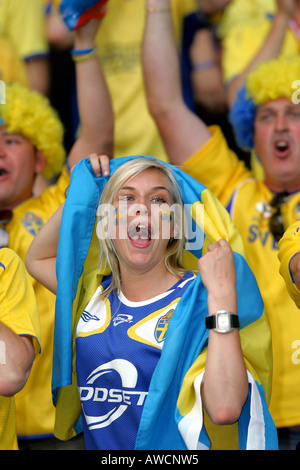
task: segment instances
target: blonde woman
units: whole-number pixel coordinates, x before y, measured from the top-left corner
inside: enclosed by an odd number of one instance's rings
[[[239,419],[249,392],[248,378],[239,335],[237,309],[236,271],[233,252],[228,241],[221,239],[208,246],[205,254],[189,270],[184,260],[185,231],[183,214],[184,206],[178,182],[171,167],[153,158],[139,157],[110,162],[113,167],[109,180],[102,178],[103,189],[97,211],[96,231],[100,242],[100,272],[107,272],[80,312],[75,326],[76,374],[85,442],[87,449],[134,449],[144,445],[140,433],[140,424],[145,418],[145,406],[153,377],[165,348],[165,341],[174,317],[188,318],[188,313],[181,300],[187,301],[196,294],[199,305],[208,316],[208,321],[200,314],[195,325],[191,324],[190,329],[199,328],[207,347],[207,356],[204,375],[200,365],[196,375],[202,378],[195,385],[198,402],[197,413],[207,412],[211,422],[220,425],[236,423]],[[26,263],[31,274],[53,291],[57,293],[56,260],[62,207],[40,231],[28,252]],[[90,220],[84,194],[85,180],[82,172],[80,202],[84,214]],[[184,437],[175,437],[171,448],[182,448],[180,442],[191,440],[182,424]],[[82,229],[88,239],[88,227],[77,211],[78,239]],[[227,323],[223,331],[221,325],[209,325],[219,313]],[[164,423],[166,435],[172,434],[172,416]],[[91,162],[95,172],[99,171],[98,156],[91,156]],[[257,295],[248,282],[247,289],[250,297]],[[103,172],[108,170],[106,159],[101,157]],[[180,348],[180,343],[171,339],[171,348]],[[69,192],[63,217],[68,213]],[[63,283],[63,296],[67,297],[67,285]],[[80,258],[82,253],[74,251],[75,258]],[[192,272],[197,266],[201,277]],[[162,438],[160,448],[166,448]],[[195,441],[200,440],[200,429]],[[150,413],[156,414],[151,406]],[[58,294],[57,305],[61,298]],[[66,261],[69,257],[65,251]]]

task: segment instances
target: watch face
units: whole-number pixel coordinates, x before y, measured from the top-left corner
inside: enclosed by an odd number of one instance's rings
[[[221,331],[227,331],[231,329],[230,318],[231,317],[227,314],[229,313],[219,313],[217,316],[217,329]]]

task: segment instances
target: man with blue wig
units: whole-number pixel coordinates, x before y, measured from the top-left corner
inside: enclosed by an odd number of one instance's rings
[[[231,113],[231,119],[238,142],[242,147],[253,150],[258,156],[264,172],[262,180],[258,180],[245,166],[229,148],[219,128],[215,126],[209,127],[186,107],[182,99],[178,61],[174,44],[168,0],[147,0],[147,16],[143,52],[144,73],[149,108],[160,131],[171,162],[178,165],[214,192],[229,212],[243,238],[249,262],[257,281],[268,313],[272,331],[273,353],[273,376],[272,391],[269,409],[279,432],[281,448],[294,448],[299,440],[300,420],[299,395],[300,385],[299,362],[293,360],[300,337],[300,317],[298,309],[290,297],[284,281],[279,273],[278,242],[287,228],[300,217],[300,110],[298,97],[297,82],[300,76],[300,58],[282,58],[262,64],[249,75],[244,88],[240,91]]]

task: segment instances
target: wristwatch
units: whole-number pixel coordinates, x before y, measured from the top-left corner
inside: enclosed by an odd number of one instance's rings
[[[227,333],[231,331],[235,328],[239,328],[239,321],[238,316],[229,311],[223,310],[219,310],[213,315],[205,318],[205,324],[207,329],[212,329],[218,333]]]

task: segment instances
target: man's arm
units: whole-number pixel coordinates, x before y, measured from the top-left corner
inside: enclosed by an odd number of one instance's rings
[[[286,284],[289,294],[299,309],[300,307],[300,225],[298,220],[296,222],[288,227],[278,244],[279,249],[278,256],[280,263],[279,271]]]
[[[21,390],[24,386],[29,376],[34,358],[34,348],[30,337],[20,336],[16,334],[4,324],[0,321],[0,395],[5,396],[12,396]]]
[[[12,396],[21,390],[24,386],[30,373],[34,358],[40,347],[40,325],[38,312],[35,295],[31,282],[23,264],[16,253],[11,250],[1,250],[1,258],[0,281],[1,285],[0,294],[0,395],[5,396]]]
[[[50,68],[49,61],[48,57],[39,57],[30,59],[25,62],[27,71],[29,86],[30,88],[38,91],[42,94],[47,96],[49,94],[50,84]]]
[[[183,100],[181,84],[178,54],[175,43],[170,6],[170,0],[146,0],[146,23],[143,46],[143,65],[145,84],[149,110],[157,125],[167,151],[170,161],[174,164],[180,165],[192,155],[210,139],[211,135],[206,125],[194,114],[188,109]]]
[[[113,151],[114,116],[110,96],[98,57],[98,55],[86,61],[80,62],[76,62],[76,70],[77,92],[80,121],[80,135],[70,151],[69,160],[69,166],[72,167],[80,160],[86,157],[91,153],[105,154],[112,158]],[[78,50],[86,50],[94,48],[95,44],[94,40],[101,21],[93,19],[75,32],[75,37],[74,48]]]
[[[298,251],[293,257],[290,262],[290,269],[292,276],[293,280],[295,283],[298,289],[300,290],[300,254]]]

